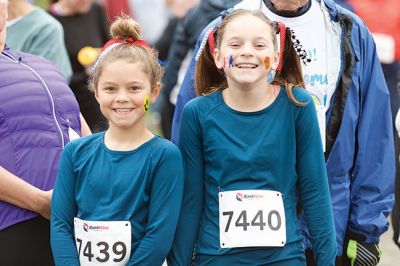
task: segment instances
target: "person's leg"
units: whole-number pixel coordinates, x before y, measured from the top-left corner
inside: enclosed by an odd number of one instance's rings
[[[306,249],[305,252],[306,262],[307,266],[316,266],[316,264],[314,262],[313,253],[311,249]]]
[[[398,84],[400,81],[400,61],[394,63],[390,64],[381,64],[382,68],[389,91],[390,97],[391,108],[393,120],[393,123],[396,115],[400,105],[400,100],[399,93],[397,88]]]
[[[171,131],[172,121],[174,110],[174,106],[170,103],[167,101],[168,102],[164,102],[164,105],[162,111],[162,115],[161,113],[162,118],[161,122],[164,139],[165,138],[169,140],[171,139]]]
[[[301,241],[289,243],[284,247],[258,248],[259,247],[250,248],[241,248],[241,252],[230,254],[211,255],[197,254],[194,259],[194,266],[219,266],[223,265],[236,266],[266,266],[264,265],[273,266],[306,266],[306,261],[303,250],[302,251]]]
[[[50,225],[49,221],[41,217],[36,217],[36,218],[13,225],[0,231],[0,259],[1,265],[26,266],[54,266],[50,243]]]
[[[248,259],[242,257],[238,258],[237,256],[233,257],[228,255],[216,256],[201,255],[195,258],[194,266],[219,266],[223,265],[236,266],[289,266],[304,266],[306,265],[304,260],[299,258],[295,258],[289,259],[274,263],[263,263],[259,261],[255,262],[252,258],[246,258]]]
[[[392,64],[382,64],[382,68],[384,73],[387,85],[389,90],[391,106],[393,125],[393,132],[395,147],[396,175],[395,173],[395,201],[392,213],[391,215],[392,225],[394,233],[393,238],[394,242],[400,246],[399,240],[400,222],[400,165],[399,161],[400,149],[400,141],[398,133],[395,127],[395,118],[399,109],[400,105],[399,89],[400,79],[400,62],[396,62]]]
[[[400,152],[400,140],[396,131],[394,140],[395,144],[395,156],[396,166],[395,187],[395,202],[393,208],[393,210],[391,216],[391,220],[394,233],[393,235],[393,239],[396,244],[400,247],[400,193],[400,164],[399,160],[400,160],[399,156]],[[400,90],[400,81],[398,84],[398,90]]]

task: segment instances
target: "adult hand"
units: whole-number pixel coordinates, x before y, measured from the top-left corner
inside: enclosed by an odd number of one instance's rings
[[[347,255],[350,260],[351,260],[351,265],[354,266],[372,266],[377,265],[380,259],[382,253],[378,245],[376,244],[370,244],[360,243],[355,240],[350,240],[347,249]]]

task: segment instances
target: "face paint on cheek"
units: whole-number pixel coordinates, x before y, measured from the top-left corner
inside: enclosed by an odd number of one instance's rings
[[[275,77],[276,73],[272,68],[268,73],[267,76],[267,83],[271,84],[273,81]]]
[[[270,60],[271,62],[270,57],[266,56],[263,62],[264,64],[265,69],[268,70],[270,66]]]
[[[144,100],[143,107],[144,112],[147,112],[149,109],[150,100],[149,102],[149,96],[145,96]]]
[[[233,67],[233,57],[231,54],[229,57],[229,67]]]

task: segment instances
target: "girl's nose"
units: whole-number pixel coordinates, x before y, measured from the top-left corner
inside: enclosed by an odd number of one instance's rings
[[[119,90],[118,94],[116,96],[116,101],[126,101],[128,99],[127,94],[125,90]]]
[[[240,53],[243,56],[247,56],[254,55],[254,50],[252,46],[253,45],[248,44],[244,44],[246,45],[243,45],[241,50]]]

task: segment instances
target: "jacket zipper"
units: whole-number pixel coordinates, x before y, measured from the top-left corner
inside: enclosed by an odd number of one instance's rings
[[[63,150],[64,148],[64,138],[62,130],[60,125],[57,119],[55,112],[55,108],[54,99],[46,83],[38,73],[33,69],[29,66],[16,59],[11,55],[3,51],[3,54],[6,55],[7,58],[14,62],[23,66],[28,69],[40,80],[46,91],[51,101],[52,115],[54,120],[56,124],[57,129],[61,137],[61,146]]]

